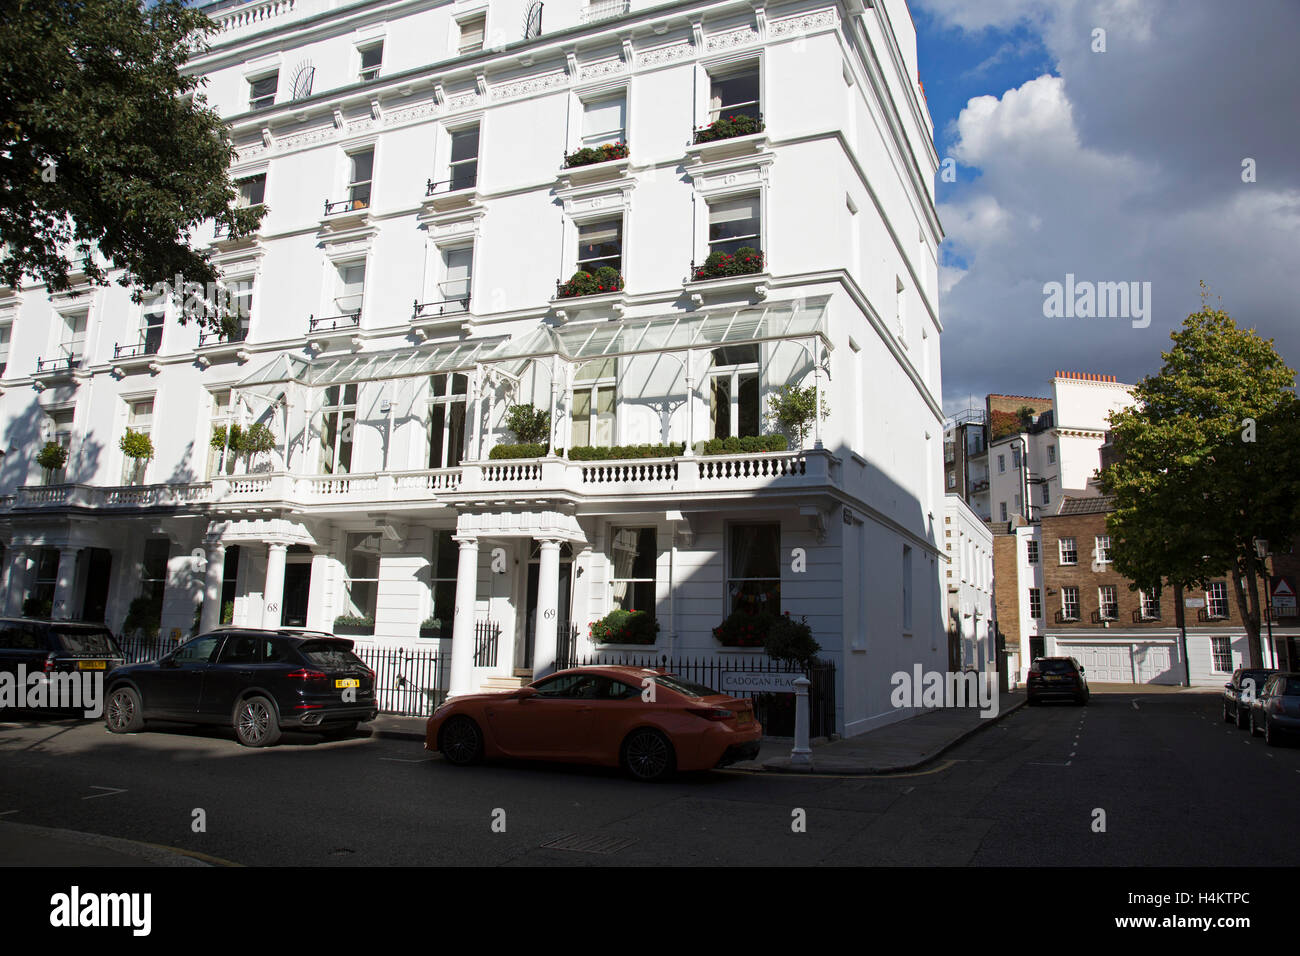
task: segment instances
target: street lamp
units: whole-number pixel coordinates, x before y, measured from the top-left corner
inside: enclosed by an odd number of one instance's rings
[[[1273,639],[1271,624],[1271,577],[1269,577],[1266,560],[1269,553],[1267,540],[1258,537],[1253,539],[1253,544],[1260,562],[1261,574],[1265,578],[1266,592],[1266,601],[1264,612],[1267,627],[1268,641],[1267,646],[1273,667],[1277,665],[1277,657]]]

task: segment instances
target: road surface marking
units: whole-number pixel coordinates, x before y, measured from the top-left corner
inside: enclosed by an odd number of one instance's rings
[[[127,792],[124,788],[115,788],[92,785],[91,789],[106,791],[106,792],[94,794],[82,797],[83,800],[87,800]]]

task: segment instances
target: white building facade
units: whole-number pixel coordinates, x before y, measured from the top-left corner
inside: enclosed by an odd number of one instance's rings
[[[958,493],[945,494],[944,546],[951,562],[944,575],[948,600],[949,665],[951,670],[973,670],[985,675],[985,679],[996,682],[997,661],[993,627],[993,531]]]
[[[207,226],[193,241],[211,245],[241,319],[220,334],[177,323],[176,304],[136,303],[118,286],[51,298],[38,284],[0,295],[0,338],[8,348],[1,395],[0,527],[7,612],[43,602],[54,616],[121,622],[135,598],[159,600],[164,635],[223,623],[336,630],[379,643],[437,647],[450,657],[450,692],[470,692],[492,678],[542,676],[564,654],[623,653],[749,658],[762,649],[722,647],[712,632],[736,608],[778,609],[806,619],[836,671],[837,731],[852,735],[905,716],[889,706],[889,674],[944,660],[942,426],[932,130],[917,76],[915,35],[905,3],[644,3],[265,0],[207,8],[220,30],[190,64],[233,132],[242,201],[267,209],[256,236],[234,241]],[[773,433],[768,399],[784,384],[815,388],[830,409],[783,451],[710,453],[709,441]],[[652,611],[660,628],[655,645],[593,646],[587,628],[615,608]],[[492,448],[513,443],[505,414],[521,403],[551,415],[546,447],[529,458],[492,459]],[[759,271],[703,280],[694,272],[710,254],[761,251]],[[622,287],[565,297],[557,284],[604,265],[620,273]],[[571,448],[672,445],[651,458],[570,457]],[[695,131],[734,116],[751,117],[758,131],[710,142]],[[569,168],[565,156],[602,143],[626,144],[626,156]],[[127,430],[151,436],[152,457],[129,459],[119,446]],[[272,447],[242,454],[230,436],[266,428]],[[68,450],[62,469],[42,469],[34,455],[49,440]],[[500,635],[489,651],[476,637],[486,623]]]

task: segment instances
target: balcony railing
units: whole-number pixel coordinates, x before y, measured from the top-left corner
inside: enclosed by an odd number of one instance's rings
[[[470,280],[464,279],[444,282],[439,284],[438,290],[442,298],[421,303],[416,299],[413,304],[413,314],[416,318],[468,312],[470,307]]]
[[[989,479],[978,479],[970,482],[970,487],[971,493],[980,493],[989,490]]]
[[[1055,623],[1076,623],[1080,620],[1079,616],[1079,612],[1077,608],[1072,608],[1068,610],[1057,610],[1054,615]]]
[[[1208,608],[1200,608],[1197,612],[1197,620],[1201,623],[1227,620],[1229,616],[1227,607],[1210,607]]]
[[[1132,619],[1133,623],[1147,623],[1162,620],[1161,610],[1158,606],[1141,609],[1135,609],[1132,613]]]
[[[359,328],[361,311],[352,312],[317,318],[309,315],[309,334],[313,334]]]
[[[1118,611],[1117,607],[1111,607],[1091,612],[1091,619],[1093,623],[1109,623],[1118,621]]]
[[[447,179],[438,181],[426,180],[426,196],[433,196],[463,190],[475,188],[477,184],[477,169],[473,168]]]
[[[200,348],[226,343],[239,343],[246,340],[249,328],[243,326],[228,333],[222,330],[206,330],[201,332],[198,344]]]
[[[35,373],[39,375],[60,372],[69,372],[81,366],[82,356],[73,354],[48,358],[43,358],[38,356]]]
[[[630,0],[593,0],[581,12],[581,22],[585,24],[597,22],[602,20],[627,14],[630,9]]]
[[[370,198],[367,190],[366,195],[333,202],[325,201],[325,216],[329,216],[342,213],[360,211],[368,208],[370,204]]]
[[[160,335],[156,336],[147,336],[138,343],[122,345],[114,343],[114,359],[135,358],[157,355],[160,347]]]

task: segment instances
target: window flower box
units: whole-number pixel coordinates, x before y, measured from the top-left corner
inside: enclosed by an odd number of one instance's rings
[[[762,273],[765,267],[765,257],[763,253],[749,246],[739,247],[734,254],[718,252],[711,253],[699,267],[692,263],[691,281],[697,282],[729,277]]]
[[[333,634],[341,636],[373,636],[375,632],[375,620],[371,617],[364,617],[353,615],[341,615],[335,618],[333,626]]]
[[[761,133],[766,128],[761,119],[742,114],[738,116],[721,117],[708,125],[695,131],[694,144],[697,145]]]
[[[628,158],[629,153],[628,146],[622,142],[615,142],[593,147],[584,147],[566,155],[564,163],[565,168],[569,169]]]
[[[624,287],[624,279],[618,271],[608,266],[604,266],[594,272],[577,271],[568,282],[557,282],[556,299],[574,298],[583,296],[605,294],[621,292]]]

